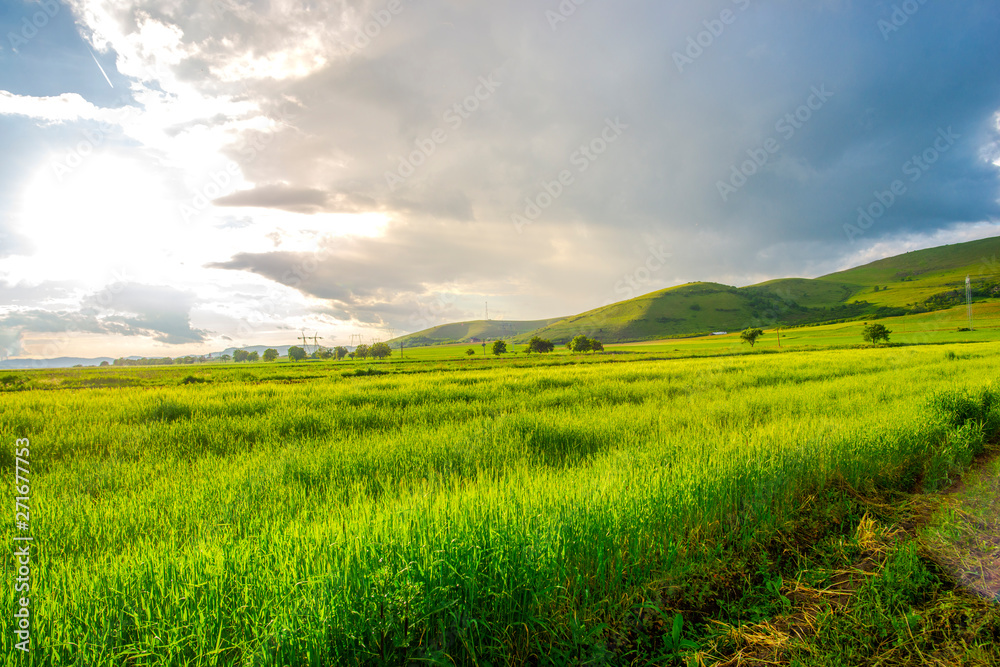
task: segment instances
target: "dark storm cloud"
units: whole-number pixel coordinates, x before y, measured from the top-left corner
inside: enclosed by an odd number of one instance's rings
[[[991,3],[924,4],[903,22],[889,3],[870,8],[834,2],[758,4],[742,0],[679,8],[650,3],[614,4],[587,3],[562,22],[545,15],[558,3],[462,6],[447,1],[409,7],[366,49],[300,80],[273,85],[273,90],[301,102],[292,131],[277,134],[266,158],[243,165],[253,178],[265,182],[282,179],[377,202],[372,208],[400,215],[482,222],[512,229],[510,216],[523,213],[564,170],[572,171],[573,181],[526,232],[544,244],[544,223],[574,225],[569,241],[583,249],[595,241],[586,230],[614,230],[635,245],[644,234],[688,249],[677,261],[677,275],[757,275],[776,265],[759,260],[780,253],[776,261],[793,274],[807,269],[802,250],[847,257],[862,245],[899,234],[928,233],[956,223],[988,220],[999,215],[997,168],[981,156],[981,147],[995,140],[1000,91],[997,6]],[[844,231],[867,205],[899,179],[907,190],[860,237]],[[915,181],[906,163],[933,147],[941,130],[956,139]],[[593,159],[581,158],[580,149],[597,145],[606,122],[617,120],[627,127],[619,140]],[[776,147],[749,177],[732,177],[766,145]],[[498,253],[480,247],[467,249],[487,265]],[[513,233],[501,243],[519,247],[525,239]],[[627,254],[608,259],[609,268],[631,261]],[[730,24],[718,21],[724,9],[732,12]],[[686,64],[675,55],[699,54]],[[708,45],[689,51],[691,40]]]
[[[385,238],[359,243],[348,260],[331,253],[314,275],[291,286],[337,303],[337,312],[370,322],[368,311],[385,313],[466,266],[494,280],[525,274],[553,290],[525,290],[524,300],[548,305],[533,311],[534,317],[593,306],[658,244],[674,252],[669,265],[644,286],[650,289],[692,279],[734,282],[838,268],[835,261],[858,251],[856,245],[902,233],[928,232],[997,215],[997,169],[978,154],[995,133],[993,116],[1000,103],[993,36],[998,17],[980,7],[924,8],[886,41],[878,25],[883,13],[828,2],[766,6],[719,3],[682,11],[642,3],[634,11],[592,4],[552,31],[537,6],[516,6],[489,25],[472,62],[448,60],[489,9],[467,7],[448,14],[460,29],[451,34],[405,23],[407,52],[380,51],[343,61],[285,89],[304,104],[295,124],[293,178],[371,197],[382,209],[413,220],[413,228],[392,228]],[[910,174],[906,163],[938,142],[941,130],[950,144],[860,237],[844,231],[874,196]],[[275,255],[238,256],[221,267],[247,270],[279,280],[300,257]],[[736,19],[680,72],[675,58],[729,7]],[[441,222],[447,218],[484,223],[502,231],[459,247],[448,238],[464,226]],[[248,166],[264,180],[291,173],[266,160]],[[463,205],[449,215],[431,205],[451,191]],[[733,172],[756,156],[752,174],[730,184]],[[485,73],[495,81],[492,92],[472,101]],[[514,227],[510,217],[541,213],[528,226]],[[614,143],[603,141],[608,124],[621,128]],[[568,251],[550,253],[558,239]],[[521,249],[544,249],[541,257]],[[559,175],[572,177],[560,188]]]

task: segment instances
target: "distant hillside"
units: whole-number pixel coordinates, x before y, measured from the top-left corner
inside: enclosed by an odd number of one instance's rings
[[[964,276],[971,275],[975,298],[1000,298],[1000,237],[907,253],[815,279],[795,278],[779,279],[741,288],[714,283],[691,283],[661,290],[569,317],[537,322],[466,322],[439,326],[402,338],[409,347],[502,338],[523,344],[536,335],[561,344],[582,333],[609,343],[649,340],[667,337],[702,335],[718,331],[736,331],[751,326],[791,326],[843,320],[892,316],[951,307],[964,301]]]
[[[0,362],[0,370],[16,370],[39,369],[66,368],[78,365],[87,366],[98,366],[105,361],[110,364],[114,359],[106,357],[91,358],[61,357],[60,358],[44,359],[25,358],[21,359],[7,359]]]
[[[546,320],[526,321],[482,320],[445,324],[387,341],[391,347],[398,348],[401,341],[405,347],[413,347],[459,343],[467,343],[487,340],[510,339],[521,334],[539,329],[563,318],[555,318]]]
[[[644,340],[665,336],[724,330],[737,327],[753,318],[754,311],[748,300],[736,288],[714,283],[692,283],[662,290],[559,320],[548,325],[514,338],[515,342],[524,342],[535,335],[562,343],[581,333],[609,342]]]
[[[964,293],[965,277],[970,276],[974,288],[981,292],[980,296],[986,296],[1000,280],[1000,236],[981,240],[915,251],[883,259],[861,266],[820,277],[818,280],[861,285],[865,288],[853,296],[854,301],[860,299],[879,305],[904,307],[920,303],[951,291],[958,290]]]
[[[740,330],[752,326],[797,325],[866,316],[900,314],[863,302],[846,302],[850,297],[865,288],[848,284],[826,283],[805,279],[787,279],[741,288],[714,283],[693,283],[665,289],[558,321],[548,326],[515,338],[515,342],[525,342],[535,335],[562,343],[581,333],[609,343],[638,341],[677,336],[704,335],[714,332]]]

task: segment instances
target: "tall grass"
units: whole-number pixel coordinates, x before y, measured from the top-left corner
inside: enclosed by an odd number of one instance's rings
[[[330,665],[418,660],[430,664],[584,660],[601,626],[705,553],[752,543],[773,530],[804,498],[837,483],[860,488],[944,485],[1000,426],[1000,396],[993,387],[1000,345],[978,346],[960,361],[943,359],[940,349],[897,348],[677,361],[546,367],[484,367],[474,371],[362,377],[325,374],[301,383],[224,383],[0,393],[0,462],[11,479],[14,439],[27,436],[32,442],[32,527],[37,546],[32,595],[35,664],[140,665]],[[13,585],[0,591],[0,612],[10,619],[15,605]],[[15,664],[12,634],[0,637],[4,661]],[[15,530],[8,512],[2,538],[10,545]],[[3,484],[3,506],[13,506],[11,484]],[[12,581],[12,560],[4,559],[5,581]]]

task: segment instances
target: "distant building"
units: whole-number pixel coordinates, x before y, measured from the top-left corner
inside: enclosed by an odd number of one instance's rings
[[[718,332],[714,332],[710,335],[716,336],[721,335],[726,335],[729,333],[725,331],[720,331]]]

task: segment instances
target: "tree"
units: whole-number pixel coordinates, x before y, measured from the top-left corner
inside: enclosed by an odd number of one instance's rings
[[[365,344],[359,344],[355,349],[354,353],[356,358],[364,359],[368,357],[369,353],[369,346]]]
[[[267,348],[263,354],[263,360],[266,362],[270,362],[275,360],[280,356],[277,350],[273,348]]]
[[[334,351],[337,360],[340,360],[347,356],[349,351],[346,347],[341,346],[337,346]]]
[[[249,360],[250,353],[245,350],[235,350],[233,356],[234,362],[244,362]]]
[[[498,356],[507,352],[508,351],[506,341],[498,340],[493,343],[491,350],[494,355]]]
[[[374,344],[373,344],[369,350],[369,355],[374,358],[379,360],[392,356],[392,349],[386,342],[379,342]]]
[[[255,362],[259,361],[259,353],[256,351],[252,351],[247,355],[247,360],[251,362]]]
[[[219,359],[224,362],[227,362],[232,360],[231,356],[227,354],[223,354]]]
[[[741,333],[740,336],[743,341],[749,343],[752,348],[759,337],[763,335],[763,330],[759,328],[748,328]]]
[[[552,352],[555,346],[553,342],[549,340],[542,339],[536,336],[529,341],[527,349],[528,352],[545,353]]]
[[[594,339],[590,339],[591,346],[591,350],[595,352],[603,351],[604,347],[601,341]]]
[[[866,323],[862,333],[864,341],[877,345],[880,341],[889,342],[889,336],[892,332],[882,324],[878,323]]]
[[[107,360],[103,360],[100,364],[101,367],[106,367],[110,365],[108,361]]]
[[[334,356],[334,352],[330,348],[324,347],[320,347],[318,350],[318,355],[320,359],[328,359]]]
[[[574,337],[570,343],[570,349],[574,352],[586,352],[592,350],[592,341],[586,336],[581,334]]]
[[[472,356],[475,354],[475,350],[472,348],[468,348],[466,351],[466,355],[468,356]]]
[[[296,361],[300,361],[306,358],[307,354],[305,350],[298,346],[293,346],[288,349],[288,356],[290,360]]]

